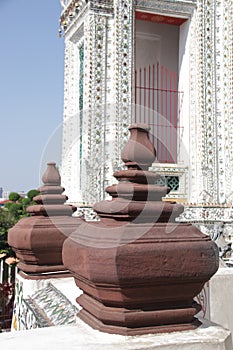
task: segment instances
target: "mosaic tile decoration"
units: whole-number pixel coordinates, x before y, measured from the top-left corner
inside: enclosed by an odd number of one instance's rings
[[[175,176],[177,175],[173,176],[161,176],[156,182],[157,185],[168,186],[171,190],[172,191],[178,191],[179,189],[179,176]]]
[[[39,316],[38,318],[33,309],[32,310],[30,306],[23,298],[23,283],[17,279],[16,278],[15,287],[15,297],[13,314],[12,323],[12,331],[14,331],[27,330],[37,328],[46,327],[49,325],[48,324],[44,319]]]
[[[48,326],[59,325],[68,325],[76,323],[76,317],[78,310],[59,290],[50,283],[46,287],[42,289],[37,292],[31,297],[25,300],[28,305],[34,314],[37,320],[40,320],[41,327],[45,327],[46,322]]]

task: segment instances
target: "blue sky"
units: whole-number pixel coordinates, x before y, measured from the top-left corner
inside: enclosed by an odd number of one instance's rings
[[[60,162],[61,144],[61,128],[63,109],[63,78],[64,38],[58,38],[59,20],[61,9],[59,0],[0,0],[0,21],[1,43],[0,70],[0,130],[1,150],[0,185],[4,190],[15,191],[27,190],[41,186],[40,178],[47,161],[53,161]]]

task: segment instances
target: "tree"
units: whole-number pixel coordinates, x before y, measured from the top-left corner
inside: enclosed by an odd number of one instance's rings
[[[19,200],[20,196],[17,192],[11,192],[9,195],[9,200],[15,202]]]
[[[19,194],[15,192],[10,192],[9,199],[12,201],[6,203],[3,208],[0,208],[0,259],[4,259],[15,256],[14,252],[8,244],[7,238],[8,230],[16,224],[20,219],[29,215],[27,212],[27,207],[35,203],[33,200],[33,197],[39,194],[39,191],[33,189],[28,192],[28,198],[21,198]]]
[[[31,206],[31,202],[30,198],[22,198],[22,199],[21,203],[23,207],[23,210],[25,213],[27,208],[30,204]]]
[[[22,198],[22,199],[21,203],[25,206],[29,205],[31,203],[31,199],[29,198]]]
[[[32,201],[34,197],[38,195],[40,192],[37,190],[33,189],[31,190],[27,193],[27,197]]]
[[[9,209],[11,207],[12,203],[13,202],[6,202],[4,205],[4,209]]]
[[[11,205],[8,210],[9,210],[9,211],[17,221],[23,217],[24,217],[25,212],[23,210],[23,205],[20,203],[11,203]]]
[[[17,221],[17,220],[12,213],[7,210],[3,208],[0,208],[0,254],[6,254],[2,256],[6,257],[11,256],[14,256],[14,253],[11,248],[8,244],[7,239],[8,230],[12,227],[14,226]]]
[[[16,202],[8,202],[4,205],[4,209],[8,211],[15,219],[17,221],[23,217],[26,216],[28,216],[26,211],[26,207],[22,204],[24,203]]]
[[[8,233],[9,229],[15,225],[21,218],[25,216],[29,216],[26,210],[29,205],[34,204],[33,197],[39,193],[39,192],[35,190],[28,191],[28,198],[21,198],[19,194],[15,192],[10,193],[9,197],[10,201],[5,204],[3,208],[0,207],[0,260],[4,261],[3,267],[7,266],[6,264],[12,266],[16,266],[19,261],[16,256],[14,251],[8,244]],[[9,316],[11,320],[14,298],[14,283],[8,282],[9,275],[8,274],[9,269],[4,267],[3,272],[3,282],[4,283],[0,284],[0,314],[2,310],[2,313]],[[8,296],[5,298],[1,298],[3,295]],[[1,324],[0,326],[0,333],[1,331]]]

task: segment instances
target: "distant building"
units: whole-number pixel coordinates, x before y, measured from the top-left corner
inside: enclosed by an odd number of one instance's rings
[[[8,191],[4,190],[2,193],[2,198],[7,199],[9,198],[10,191]]]
[[[0,188],[0,198],[2,198],[3,192],[3,188],[1,186]]]
[[[24,191],[3,191],[1,196],[0,197],[1,198],[8,199],[11,192],[16,192],[23,198],[25,198],[27,195],[28,194]]]
[[[27,195],[28,194],[24,191],[16,191],[21,197],[25,198]]]

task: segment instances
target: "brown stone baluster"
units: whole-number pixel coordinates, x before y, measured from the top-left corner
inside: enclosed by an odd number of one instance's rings
[[[55,163],[48,163],[47,169],[42,178],[44,185],[38,189],[41,194],[33,198],[37,204],[28,207],[27,210],[30,216],[22,219],[8,232],[8,242],[13,248],[20,261],[18,265],[19,271],[27,274],[31,276],[37,275],[40,279],[42,274],[46,273],[46,276],[51,277],[51,274],[58,276],[58,273],[63,274],[68,272],[64,266],[62,260],[62,246],[64,241],[83,221],[78,218],[72,217],[73,212],[77,209],[69,205],[64,204],[67,199],[67,197],[61,193],[65,190],[61,185],[61,181],[60,176],[56,168]]]
[[[147,170],[155,158],[155,151],[148,137],[148,127],[144,125],[133,125],[129,128],[132,136],[122,152],[122,158],[128,169],[119,171],[114,174],[120,183],[107,188],[106,191],[112,196],[112,200],[104,201],[95,204],[94,208],[100,217],[101,222],[83,223],[63,244],[63,260],[65,265],[74,276],[77,286],[83,290],[83,295],[77,298],[77,302],[83,307],[79,317],[94,328],[105,332],[129,335],[187,330],[197,327],[200,323],[194,316],[201,308],[193,299],[199,294],[204,285],[217,270],[218,266],[218,249],[214,242],[192,225],[175,223],[175,219],[183,210],[182,205],[170,202],[163,202],[161,198],[169,192],[169,188],[155,185],[155,181],[160,176]]]

